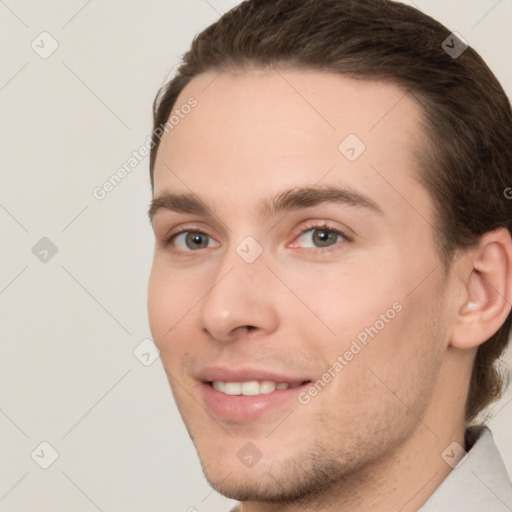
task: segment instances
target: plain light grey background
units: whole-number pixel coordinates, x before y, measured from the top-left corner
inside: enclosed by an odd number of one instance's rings
[[[147,344],[135,349],[150,336],[146,310],[146,292],[154,242],[146,214],[150,198],[147,156],[101,201],[92,194],[143,145],[151,129],[151,103],[156,92],[196,34],[236,4],[236,0],[62,1],[0,0],[0,40],[2,48],[0,72],[1,149],[0,226],[1,243],[0,264],[0,511],[180,511],[227,512],[232,502],[213,492],[204,479],[194,449],[176,409],[159,358],[148,366]],[[512,71],[510,64],[512,0],[417,0],[409,2],[461,34],[486,60],[511,95]],[[497,414],[490,424],[508,469],[512,473],[511,404],[512,390],[493,408]]]

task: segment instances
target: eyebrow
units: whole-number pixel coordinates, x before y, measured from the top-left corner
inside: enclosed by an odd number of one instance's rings
[[[281,192],[272,198],[263,200],[260,204],[258,212],[262,217],[272,217],[282,213],[319,206],[325,204],[337,204],[366,209],[376,214],[383,215],[383,211],[379,205],[368,196],[350,189],[331,186],[312,186],[310,187],[298,187]],[[179,194],[165,192],[153,198],[148,213],[151,221],[156,213],[163,210],[186,214],[193,214],[205,216],[211,215],[211,210],[204,201],[194,194],[189,193]]]

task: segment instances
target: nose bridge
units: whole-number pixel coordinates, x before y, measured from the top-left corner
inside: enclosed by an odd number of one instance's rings
[[[228,249],[222,257],[215,273],[214,281],[201,302],[199,320],[201,327],[209,332],[215,339],[224,340],[232,338],[234,331],[241,327],[250,327],[269,332],[276,328],[278,316],[275,302],[269,284],[270,273],[266,267],[263,248],[253,237],[246,237],[239,244]]]

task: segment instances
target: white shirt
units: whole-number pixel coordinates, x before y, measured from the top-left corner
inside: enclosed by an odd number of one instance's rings
[[[512,485],[503,461],[499,453],[490,430],[484,426],[475,430],[476,440],[466,455],[449,474],[423,506],[418,510],[422,512],[512,512]]]

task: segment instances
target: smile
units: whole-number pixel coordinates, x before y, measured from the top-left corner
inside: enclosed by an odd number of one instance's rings
[[[236,396],[237,395],[252,396],[272,393],[272,392],[299,387],[302,383],[299,382],[293,383],[266,381],[227,382],[219,381],[214,381],[210,383],[214,389],[228,395]]]

